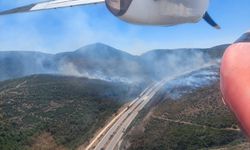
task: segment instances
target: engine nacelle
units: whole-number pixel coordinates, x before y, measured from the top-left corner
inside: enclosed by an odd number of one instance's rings
[[[209,0],[106,0],[106,4],[108,8],[114,15],[127,22],[136,24],[153,25],[158,25],[169,26],[178,24],[189,23],[195,23],[202,19],[207,9],[209,4]]]

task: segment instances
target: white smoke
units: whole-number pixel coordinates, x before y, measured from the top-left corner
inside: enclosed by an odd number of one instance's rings
[[[85,76],[79,72],[76,67],[73,63],[65,63],[61,65],[60,65],[59,69],[59,73],[64,75],[73,76],[80,77]]]
[[[195,90],[199,88],[207,86],[212,84],[213,83],[218,81],[219,79],[219,64],[213,64],[210,66],[208,66],[197,70],[192,72],[185,75],[180,76],[175,79],[171,81],[166,84],[165,89],[170,97],[175,100],[179,99],[182,96],[186,94],[190,93]]]
[[[98,70],[93,71],[95,72],[82,71],[80,72],[74,64],[70,62],[66,62],[68,63],[63,63],[59,66],[58,73],[64,75],[68,76],[85,77],[91,79],[95,79],[102,80],[110,82],[119,82],[126,83],[130,84],[134,82],[131,79],[118,76],[109,76]]]

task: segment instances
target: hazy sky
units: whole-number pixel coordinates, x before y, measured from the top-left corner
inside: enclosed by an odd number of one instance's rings
[[[51,53],[55,53],[65,51],[71,51],[88,44],[100,42],[110,45],[134,54],[140,54],[148,50],[160,48],[188,48],[198,47],[196,48],[210,47],[221,44],[233,42],[236,39],[244,32],[250,30],[250,0],[211,0],[209,12],[214,19],[221,25],[222,29],[218,30],[213,29],[203,21],[196,24],[187,24],[171,27],[139,26],[126,23],[113,16],[109,13],[104,4],[95,5],[61,9],[38,12],[27,14],[22,14],[0,17],[0,51],[13,50],[24,50],[41,51]],[[0,10],[4,10],[10,8],[39,1],[37,0],[0,0]]]

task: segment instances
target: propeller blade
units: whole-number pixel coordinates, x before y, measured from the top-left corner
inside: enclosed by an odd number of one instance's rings
[[[208,13],[209,12],[206,12],[203,17],[203,18],[208,24],[217,29],[221,29],[221,28],[211,17]]]

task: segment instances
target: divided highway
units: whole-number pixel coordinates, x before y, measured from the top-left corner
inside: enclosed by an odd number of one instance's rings
[[[86,149],[87,150],[113,150],[117,145],[121,139],[124,134],[124,133],[131,123],[135,118],[138,114],[140,110],[142,110],[144,106],[148,103],[155,94],[155,93],[161,89],[164,84],[165,84],[166,80],[162,80],[161,82],[154,83],[154,84],[147,88],[141,93],[139,97],[132,101],[129,106],[128,106],[112,120],[90,144]]]
[[[125,132],[129,126],[138,114],[144,107],[160,89],[168,82],[174,79],[179,76],[187,74],[199,69],[203,68],[204,66],[203,67],[192,70],[178,74],[172,76],[159,82],[153,84],[147,88],[134,100],[112,120],[111,120],[109,124],[105,126],[105,127],[85,149],[86,150],[112,150],[117,149],[118,146],[119,148],[119,143],[125,133]]]

